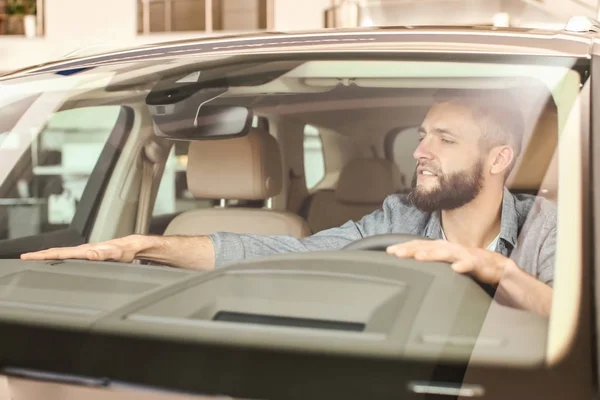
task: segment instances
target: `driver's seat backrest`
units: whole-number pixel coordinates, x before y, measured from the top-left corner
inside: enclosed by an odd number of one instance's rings
[[[339,226],[350,220],[356,221],[382,207],[382,204],[386,197],[397,192],[399,188],[400,178],[400,173],[397,167],[392,161],[386,159],[358,158],[349,161],[342,169],[335,190],[319,190],[311,195],[305,207],[306,218],[311,229],[314,233],[330,228]]]
[[[187,175],[188,188],[196,199],[257,200],[265,200],[278,194],[282,188],[282,174],[281,157],[278,144],[275,138],[263,129],[252,129],[247,136],[231,139],[196,141],[190,143],[188,156]],[[247,208],[205,208],[185,212],[177,216],[166,228],[164,235],[206,235],[218,232],[249,233],[268,235],[289,235],[300,237],[309,235],[310,231],[306,222],[301,218],[291,213],[267,209]]]

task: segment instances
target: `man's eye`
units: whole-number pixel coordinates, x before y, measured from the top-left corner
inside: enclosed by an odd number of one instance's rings
[[[442,138],[441,141],[446,144],[451,144],[455,143],[454,141]]]

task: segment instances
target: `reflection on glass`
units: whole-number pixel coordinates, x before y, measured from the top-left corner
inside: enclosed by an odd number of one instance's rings
[[[577,106],[582,77],[568,66],[521,63],[517,61],[369,60],[366,56],[341,60],[320,59],[308,54],[287,60],[267,55],[245,62],[223,59],[153,68],[148,75],[123,77],[116,69],[114,80],[120,86],[68,93],[64,108],[56,110],[32,139],[10,127],[26,153],[7,168],[10,177],[0,184],[2,238],[27,237],[69,225],[81,202],[81,194],[103,148],[109,143],[120,107],[134,103],[137,112],[127,144],[120,149],[121,166],[101,200],[117,211],[90,223],[101,229],[108,218],[120,222],[100,238],[120,237],[142,229],[160,249],[143,255],[151,261],[179,268],[133,265],[117,256],[115,263],[100,266],[71,261],[52,267],[61,279],[50,279],[39,270],[0,280],[0,286],[18,288],[4,292],[6,302],[31,302],[35,290],[44,290],[45,307],[59,307],[85,315],[91,325],[98,316],[112,311],[110,329],[171,339],[226,337],[228,343],[351,354],[528,365],[543,361],[555,271],[556,245],[565,245],[565,254],[578,243],[558,242],[559,228],[567,238],[574,228],[558,218],[559,198],[568,204],[573,192],[558,192],[566,184],[558,173],[558,157],[576,156],[574,148],[559,144],[558,136],[576,137],[580,130]],[[246,107],[255,120],[246,135],[224,139],[212,128],[234,122],[224,112],[202,126],[194,125],[200,106]],[[169,150],[169,156],[155,162],[149,182],[141,182],[145,152],[150,142]],[[147,227],[137,221],[143,208],[152,210]],[[121,187],[139,188],[139,199],[124,196]],[[563,208],[563,218],[578,210]],[[0,149],[9,152],[6,138]],[[63,296],[77,290],[78,296]]]

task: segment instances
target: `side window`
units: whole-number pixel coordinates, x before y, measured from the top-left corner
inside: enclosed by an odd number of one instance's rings
[[[12,239],[44,233],[66,228],[71,222],[88,180],[111,133],[117,122],[121,110],[121,106],[98,106],[61,111],[53,115],[42,131],[36,137],[30,138],[29,148],[15,164],[0,187],[0,239]],[[5,151],[10,151],[6,145]]]
[[[416,165],[413,154],[419,143],[418,127],[412,127],[393,132],[392,153],[393,161],[398,167],[402,181],[403,188],[409,189]]]
[[[194,209],[212,207],[215,201],[207,199],[196,199],[188,189],[186,172],[187,170],[189,142],[183,141],[175,141],[163,173],[153,210],[153,216],[171,215]]]
[[[321,137],[317,128],[311,125],[306,125],[304,131],[304,140],[303,144],[304,150],[304,164],[307,189],[312,189],[322,180],[325,175],[325,168],[323,146]]]

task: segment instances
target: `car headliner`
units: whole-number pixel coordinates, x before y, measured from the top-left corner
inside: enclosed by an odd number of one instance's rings
[[[116,63],[158,59],[167,57],[194,56],[205,54],[222,54],[235,55],[277,52],[337,52],[392,51],[430,53],[450,52],[491,54],[584,57],[589,57],[593,38],[593,33],[576,33],[530,29],[483,27],[386,27],[355,29],[322,30],[307,32],[267,32],[179,41],[140,46],[134,48],[83,57],[65,59],[35,66],[17,71],[4,77],[9,78],[33,73],[54,72],[66,69],[89,67]]]

